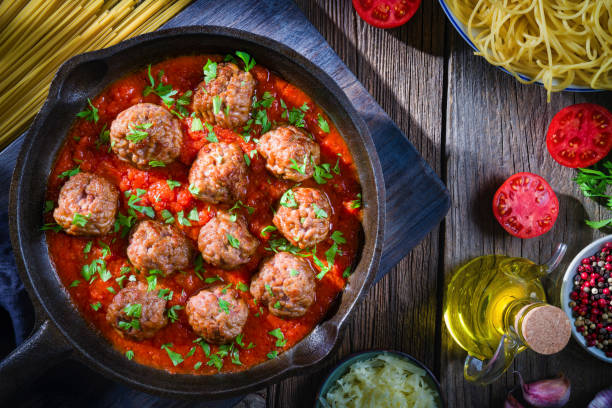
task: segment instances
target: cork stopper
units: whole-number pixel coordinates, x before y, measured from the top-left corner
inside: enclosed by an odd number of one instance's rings
[[[556,353],[562,350],[568,344],[571,334],[571,324],[569,319],[563,310],[557,307],[549,305],[542,305],[531,309],[529,305],[522,308],[517,315],[515,321],[515,328],[520,329],[522,336],[528,347],[540,354],[548,355]]]

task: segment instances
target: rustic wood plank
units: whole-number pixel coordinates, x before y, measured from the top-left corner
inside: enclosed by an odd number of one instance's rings
[[[576,171],[562,167],[552,160],[545,147],[545,133],[551,117],[563,107],[580,101],[590,101],[612,107],[610,94],[579,94],[565,93],[553,95],[551,103],[547,103],[545,90],[538,86],[521,85],[511,77],[476,57],[454,30],[450,30],[448,78],[448,111],[446,123],[447,183],[453,203],[445,228],[444,270],[447,282],[454,268],[470,258],[485,254],[495,253],[526,257],[535,261],[544,261],[550,254],[556,242],[563,241],[569,245],[568,262],[580,248],[601,233],[594,233],[582,223],[586,213],[598,217],[601,208],[581,197],[578,188],[570,181]],[[574,344],[558,355],[546,358],[527,351],[518,356],[509,372],[491,386],[483,387],[469,384],[464,380],[462,367],[465,354],[453,341],[444,327],[442,343],[442,382],[450,407],[472,407],[501,406],[508,391],[518,383],[511,370],[520,371],[528,382],[564,372],[573,382],[571,406],[586,406],[594,394],[609,384],[610,367],[583,352]],[[493,195],[499,185],[509,176],[520,171],[530,171],[541,175],[550,183],[560,199],[560,215],[552,231],[543,236],[529,240],[514,239],[498,225],[492,214],[491,205]],[[559,288],[553,288],[552,293],[558,292]]]
[[[298,0],[297,4],[375,99],[403,131],[437,173],[441,171],[440,149],[442,137],[442,118],[444,83],[444,29],[433,33],[428,27],[444,26],[441,11],[436,4],[427,2],[409,24],[399,29],[383,31],[369,26],[361,21],[352,8],[350,1],[337,2]],[[394,349],[406,352],[423,361],[433,369],[436,364],[435,336],[436,332],[436,301],[439,241],[438,227],[390,273],[374,286],[354,314],[336,358],[329,362],[327,367],[309,375],[290,378],[268,389],[268,407],[311,407],[314,401],[314,396],[324,377],[339,359],[354,352],[369,349]],[[399,190],[393,194],[409,194]]]

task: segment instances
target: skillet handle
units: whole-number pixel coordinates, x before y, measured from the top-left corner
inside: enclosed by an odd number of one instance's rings
[[[8,400],[17,390],[27,389],[29,384],[48,369],[68,357],[72,349],[55,326],[50,320],[43,320],[28,339],[20,345],[0,363],[0,402]]]

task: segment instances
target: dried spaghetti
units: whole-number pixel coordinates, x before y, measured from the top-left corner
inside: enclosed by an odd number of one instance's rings
[[[43,103],[53,76],[62,63],[76,54],[110,46],[130,37],[155,30],[185,7],[191,0],[12,0],[0,2],[0,146],[5,146],[26,128]]]

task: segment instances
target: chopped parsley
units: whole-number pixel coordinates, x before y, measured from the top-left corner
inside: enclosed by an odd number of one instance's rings
[[[244,63],[244,69],[247,73],[256,64],[255,59],[248,54],[248,53],[241,51],[236,51],[235,53]]]
[[[272,225],[268,225],[261,230],[260,235],[265,238],[268,238],[269,234],[267,233],[275,231],[278,229],[276,227]]]
[[[80,171],[80,165],[72,169],[67,170],[63,172],[58,175],[58,178],[62,178],[71,177],[79,173]]]
[[[88,121],[92,121],[96,123],[98,122],[99,118],[98,109],[94,106],[89,98],[87,100],[90,109],[86,109],[77,113],[77,117],[82,118],[83,118]]]
[[[173,291],[167,288],[163,288],[161,289],[160,289],[157,296],[162,299],[167,300],[172,300],[173,296]]]
[[[127,350],[125,354],[125,355],[128,360],[132,360],[134,356],[134,352],[131,350]]]
[[[188,219],[194,221],[199,221],[199,216],[198,212],[197,207],[195,207],[189,212],[188,217]]]
[[[91,308],[95,311],[97,311],[102,307],[101,302],[97,301],[99,302],[93,303],[95,304],[90,304]]]
[[[299,271],[295,269],[291,269],[290,271],[290,275],[293,277],[298,276],[300,272]]]
[[[128,305],[124,307],[123,311],[127,316],[135,318],[140,318],[142,314],[142,304],[135,303],[133,304],[128,304]]]
[[[205,283],[213,283],[217,281],[222,281],[222,279],[217,275],[214,277],[208,277],[205,279]]]
[[[184,211],[182,210],[177,213],[177,215],[179,224],[183,225],[184,226],[189,226],[190,228],[191,224],[190,222],[184,215]]]
[[[286,345],[287,341],[284,337],[284,336],[280,328],[277,328],[267,333],[277,339],[275,346],[278,347],[283,347]]]
[[[361,207],[362,203],[362,196],[360,192],[359,194],[358,192],[357,197],[355,200],[351,201],[350,206],[351,209],[356,209]]]
[[[158,71],[158,80],[159,84],[155,87],[155,81],[151,73],[151,65],[148,65],[148,77],[150,84],[145,87],[143,91],[143,96],[147,96],[151,93],[153,93],[160,97],[168,109],[175,103],[175,99],[172,97],[178,93],[178,90],[173,90],[171,85],[162,85],[162,78],[164,74],[163,70]]]
[[[237,249],[240,248],[240,241],[236,238],[231,235],[232,234],[227,233],[227,236],[226,234],[229,243],[232,247]]]
[[[246,154],[247,153],[243,154],[244,159],[246,164],[248,165],[246,166],[250,166],[251,162],[251,161],[248,155]]]
[[[323,118],[321,114],[318,114],[318,124],[321,130],[326,133],[329,133],[330,131],[329,125],[327,121]]]
[[[241,291],[244,292],[246,292],[250,289],[249,288],[246,284],[242,282],[239,282],[236,284],[236,288]]]
[[[144,123],[137,125],[131,122],[128,125],[128,131],[126,134],[126,139],[131,142],[136,143],[140,142],[149,136],[148,132],[145,131],[152,126],[152,123]]]
[[[192,91],[188,89],[182,96],[177,99],[176,100],[176,107],[178,111],[178,112],[171,111],[174,113],[182,119],[183,118],[189,114],[185,106],[188,106],[191,102]]]
[[[170,189],[172,190],[177,187],[180,187],[181,185],[181,183],[180,182],[168,179],[166,181]]]
[[[166,224],[172,224],[175,222],[175,218],[174,217],[170,211],[166,209],[164,209],[163,211],[162,209],[161,215],[163,219]]]
[[[215,95],[213,98],[213,111],[214,115],[218,115],[221,111],[221,107],[222,103],[221,97],[219,95]]]
[[[46,223],[41,227],[41,231],[45,231],[50,230],[56,232],[62,231],[63,228],[58,224],[56,223]]]
[[[165,167],[165,163],[163,161],[153,160],[151,161],[149,161],[149,166],[154,167]]]
[[[77,213],[74,213],[73,218],[71,223],[80,227],[84,227],[88,224],[89,214],[85,216],[81,214]]]
[[[45,201],[44,209],[43,210],[43,214],[46,213],[50,212],[54,207],[54,202],[49,200],[47,201]]]
[[[212,62],[209,58],[206,64],[205,64],[203,68],[204,78],[206,84],[213,80],[217,77],[217,62]]]
[[[88,254],[91,250],[93,243],[93,241],[89,241],[85,246],[83,250],[83,253]]]
[[[297,208],[298,206],[293,191],[289,188],[281,197],[280,201],[280,205],[281,205],[288,208]]]
[[[273,308],[277,309],[281,309],[281,306],[280,301],[277,301],[273,306]]]
[[[300,174],[304,175],[306,171],[306,168],[308,163],[309,155],[305,155],[302,164],[298,164],[296,160],[292,158],[290,159],[292,164],[290,168],[295,170],[296,171]]]
[[[274,297],[275,296],[273,291],[270,285],[268,284],[263,285],[265,286],[266,291],[268,291],[268,292],[270,296],[270,297]]]
[[[148,206],[137,205],[138,201],[139,203],[142,198],[142,194],[143,196],[147,191],[140,189],[136,189],[136,195],[130,194],[128,201],[128,206],[132,209],[137,211],[151,218],[155,218],[155,213],[152,207]],[[125,192],[128,193],[128,191]]]
[[[179,318],[177,312],[178,310],[182,310],[184,307],[179,305],[175,305],[170,307],[167,311],[167,315],[170,320],[171,324],[172,323],[176,322]]]
[[[342,275],[344,277],[342,278],[347,278],[351,275],[352,271],[351,270],[351,266],[349,265],[344,271]]]
[[[196,348],[194,345],[185,356],[186,357],[190,357],[194,355],[196,350]]]
[[[324,218],[328,218],[328,215],[326,211],[319,207],[316,203],[312,203],[312,204],[316,217],[321,219]]]
[[[226,314],[230,314],[230,310],[229,309],[230,303],[225,300],[221,298],[219,298],[218,301],[220,309],[224,311]]]
[[[332,233],[331,238],[334,242],[338,244],[342,244],[346,243],[346,239],[343,237],[343,233],[341,231],[337,230]]]
[[[263,134],[270,130],[272,124],[271,123],[268,118],[267,113],[265,110],[260,110],[256,112],[255,123],[262,126],[261,134]]]
[[[190,184],[188,188],[189,192],[193,195],[196,196],[198,195],[200,191],[198,187],[194,184]]]
[[[278,355],[278,351],[274,350],[273,350],[268,353],[265,355],[269,358],[267,359],[273,359],[277,357]]]
[[[119,329],[125,331],[135,330],[139,330],[141,329],[140,322],[138,319],[133,319],[129,322],[125,321],[120,321],[118,324]]]
[[[191,128],[190,128],[192,132],[201,131],[205,130],[204,129],[201,119],[197,117],[193,117],[191,123]]]
[[[70,287],[76,287],[80,284],[80,280],[74,280],[70,285]]]
[[[210,142],[212,143],[216,143],[219,142],[219,141],[214,131],[213,130],[213,126],[206,122],[204,125],[206,128],[208,132],[206,139]]]
[[[327,179],[331,179],[334,177],[331,173],[331,168],[330,164],[326,163],[321,164],[320,166],[315,164],[313,160],[311,160],[314,168],[314,172],[313,177],[317,184],[327,184]]]
[[[157,277],[154,275],[150,275],[152,276],[147,276],[146,278],[148,285],[147,291],[154,291],[157,285]]]
[[[168,355],[174,366],[176,366],[184,361],[184,360],[183,356],[179,353],[175,352],[170,349],[170,347],[174,347],[172,343],[162,344],[161,349],[166,351]]]

